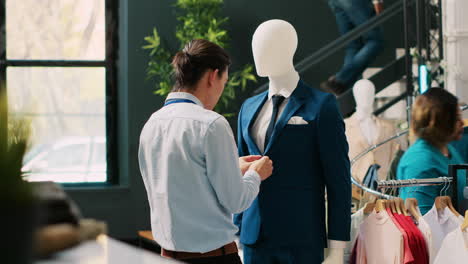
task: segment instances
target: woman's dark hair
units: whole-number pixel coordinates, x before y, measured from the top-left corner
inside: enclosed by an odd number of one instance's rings
[[[225,50],[216,44],[202,39],[197,39],[191,41],[185,46],[183,50],[178,52],[174,57],[172,62],[173,70],[174,68],[173,76],[175,83],[173,90],[174,92],[182,88],[189,89],[193,89],[194,85],[200,80],[205,72],[210,69],[214,70],[218,69],[220,78],[231,63],[230,57]]]
[[[457,116],[458,106],[458,99],[449,92],[441,88],[431,88],[423,94],[417,97],[412,109],[412,113],[411,128],[413,133],[418,137],[426,140],[433,145],[437,146],[443,143],[447,143],[451,138],[455,131],[458,118]]]

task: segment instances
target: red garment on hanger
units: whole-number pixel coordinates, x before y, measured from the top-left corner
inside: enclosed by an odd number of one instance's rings
[[[410,247],[412,253],[414,257],[414,264],[427,264],[429,260],[428,257],[428,253],[426,245],[421,233],[417,228],[411,218],[405,216],[401,214],[394,214],[395,218],[399,223],[406,231],[409,237]]]
[[[406,231],[399,223],[395,218],[395,217],[389,207],[386,210],[393,222],[397,227],[403,235],[404,241],[404,264],[413,264],[415,260],[415,258],[410,247],[410,243],[408,234]]]
[[[359,241],[359,239],[356,239],[355,243],[353,247],[349,262],[349,264],[356,264],[357,252],[357,248]]]
[[[429,263],[429,250],[427,247],[427,243],[424,236],[421,231],[416,225],[413,220],[410,216],[403,216],[407,219],[408,225],[412,230],[415,235],[418,242],[418,246],[420,250],[420,254],[422,258],[422,262],[420,263],[425,263],[425,264]]]

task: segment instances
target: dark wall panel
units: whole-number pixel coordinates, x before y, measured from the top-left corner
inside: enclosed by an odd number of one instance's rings
[[[173,6],[174,0],[142,0],[138,1],[120,0],[119,21],[118,102],[118,148],[120,185],[112,188],[93,188],[69,189],[68,193],[77,201],[85,216],[103,220],[108,223],[110,235],[119,238],[135,238],[137,230],[149,229],[149,210],[145,189],[140,176],[137,153],[140,132],[144,124],[153,112],[160,108],[164,99],[152,94],[152,81],[146,79],[146,67],[148,60],[148,53],[140,48],[145,44],[143,38],[151,33],[153,26],[157,27],[165,43],[173,50],[179,47],[174,36],[176,21]],[[234,61],[234,66],[246,63],[253,63],[251,51],[251,37],[257,26],[264,21],[277,18],[287,20],[295,26],[299,36],[299,47],[295,58],[296,62],[338,37],[334,18],[325,1],[319,0],[296,0],[292,1],[276,0],[226,0],[223,12],[231,18],[228,27],[232,41],[229,49]],[[315,68],[308,71],[302,77],[311,84],[315,85],[339,68],[341,61],[342,51]],[[401,20],[386,25],[387,52],[377,60],[384,61],[393,56],[395,47],[401,47]],[[258,84],[249,86],[250,93],[267,79],[260,79]],[[239,97],[239,105],[243,100],[245,96]],[[387,5],[392,1],[386,0]]]

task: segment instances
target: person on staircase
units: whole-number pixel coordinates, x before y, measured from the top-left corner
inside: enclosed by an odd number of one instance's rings
[[[346,48],[344,62],[341,69],[327,80],[320,84],[321,89],[339,96],[351,87],[358,80],[362,78],[363,72],[383,49],[384,44],[382,31],[379,26],[365,33],[359,38],[351,42]],[[383,0],[356,0],[328,0],[328,4],[335,15],[337,24],[339,31],[342,36],[363,24],[383,11]]]

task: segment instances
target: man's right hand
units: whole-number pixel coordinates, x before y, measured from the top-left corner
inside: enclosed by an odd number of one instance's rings
[[[247,156],[239,157],[239,164],[241,171],[242,175],[246,174],[245,173],[250,167],[253,162],[262,158],[262,156],[260,155],[249,155],[251,156]]]
[[[256,171],[259,174],[262,181],[266,179],[270,176],[271,176],[273,169],[273,164],[272,160],[269,159],[269,157],[265,156],[260,159],[253,162],[249,169],[252,170]]]

